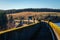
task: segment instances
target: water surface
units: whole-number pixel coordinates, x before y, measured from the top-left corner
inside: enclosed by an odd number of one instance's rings
[[[60,27],[60,23],[56,23],[59,27]]]

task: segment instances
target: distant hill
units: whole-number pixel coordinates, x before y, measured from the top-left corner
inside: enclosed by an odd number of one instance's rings
[[[56,9],[44,8],[28,8],[26,9],[17,9],[5,10],[0,10],[0,12],[10,13],[14,13],[23,12],[27,12],[25,11],[30,12],[60,12],[60,9]]]

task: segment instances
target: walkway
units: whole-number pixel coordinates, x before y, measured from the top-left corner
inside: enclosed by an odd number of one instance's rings
[[[0,36],[0,40],[57,40],[57,39],[51,27],[50,28],[50,24],[49,26],[48,24],[44,22],[39,22],[41,23],[38,23],[34,25],[29,26],[21,29],[17,29],[13,31],[7,32],[1,35]]]

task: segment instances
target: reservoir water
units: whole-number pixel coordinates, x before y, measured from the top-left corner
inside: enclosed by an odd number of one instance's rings
[[[56,23],[59,27],[60,27],[60,23]]]

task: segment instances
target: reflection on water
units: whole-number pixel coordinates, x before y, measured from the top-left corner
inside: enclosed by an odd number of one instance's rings
[[[55,23],[59,26],[60,26],[60,23]]]

